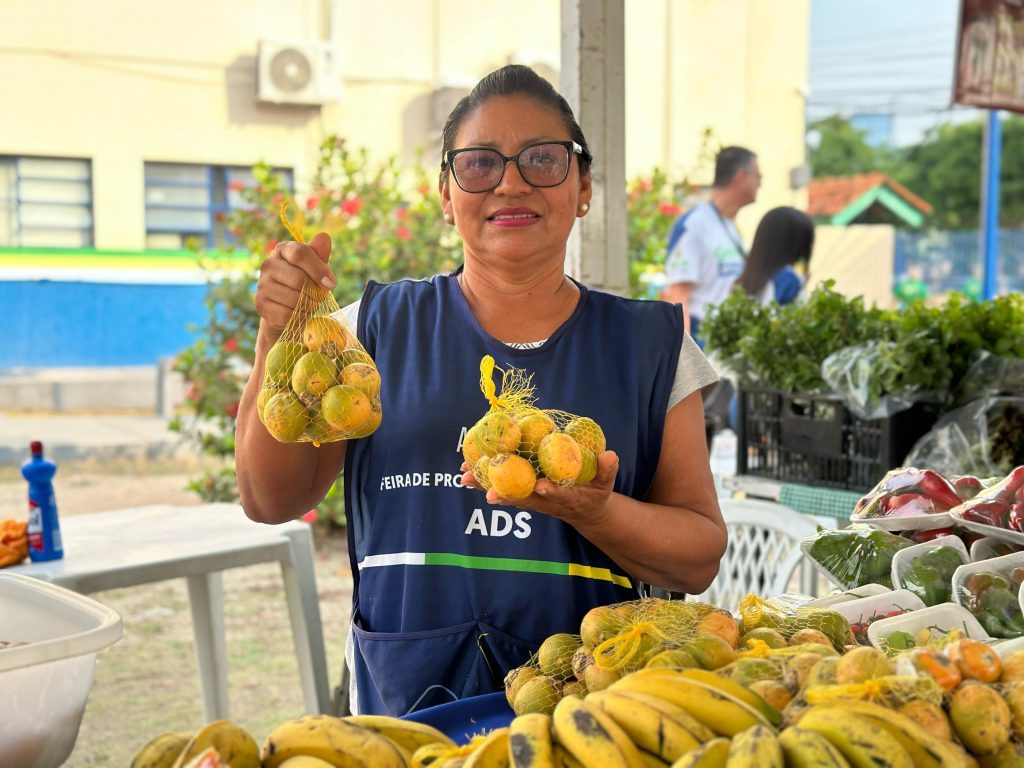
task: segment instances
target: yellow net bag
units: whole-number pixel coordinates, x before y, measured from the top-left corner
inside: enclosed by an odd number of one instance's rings
[[[464,459],[478,484],[488,491],[492,486],[504,499],[523,500],[532,494],[538,477],[542,477],[559,486],[585,485],[597,475],[597,456],[606,450],[606,439],[601,427],[592,419],[557,410],[536,408],[531,374],[521,369],[510,367],[504,370],[497,367],[493,357],[487,355],[480,362],[480,388],[491,408],[479,421],[467,430],[462,447]],[[501,374],[500,392],[495,383],[495,370]]]
[[[739,608],[742,630],[745,634],[759,628],[775,629],[788,641],[793,642],[793,638],[797,636],[797,643],[828,641],[838,651],[855,642],[849,623],[843,616],[831,610],[802,607],[795,607],[785,602],[762,598],[756,595],[748,594],[740,600]],[[821,636],[815,641],[813,632]]]
[[[307,278],[296,306],[280,338],[268,352],[263,383],[258,397],[257,408],[261,421],[274,438],[283,443],[311,442],[315,445],[371,435],[378,428],[382,417],[380,394],[381,380],[376,365],[344,321],[335,316],[339,309],[331,291]],[[298,227],[287,219],[287,201],[281,205],[280,214],[283,224],[297,242],[306,243]]]
[[[522,666],[509,671],[505,679],[506,695],[511,706],[518,715],[534,712],[550,713],[561,698],[568,695],[583,695],[606,688],[625,675],[645,667],[719,669],[735,661],[738,636],[738,622],[726,612],[704,603],[649,598],[592,608],[581,621],[579,634],[561,633],[550,636],[541,645],[537,653]]]

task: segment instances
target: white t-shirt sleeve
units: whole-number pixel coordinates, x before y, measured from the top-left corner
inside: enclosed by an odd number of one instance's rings
[[[360,304],[358,300],[340,309],[335,315],[340,315],[340,317],[352,332],[357,335],[358,316]]]
[[[675,378],[670,395],[668,406],[669,410],[694,392],[719,380],[719,376],[698,346],[689,334],[684,334]]]

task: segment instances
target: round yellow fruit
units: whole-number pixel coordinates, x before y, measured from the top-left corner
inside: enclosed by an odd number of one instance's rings
[[[357,438],[366,437],[374,433],[380,425],[382,420],[382,408],[380,400],[376,399],[371,402],[371,408],[370,413],[365,422],[351,434],[351,438]]]
[[[287,387],[292,377],[292,371],[295,364],[305,351],[304,347],[297,342],[279,341],[273,345],[266,358],[265,368],[266,382],[275,387]]]
[[[478,425],[473,425],[466,433],[462,446],[462,450],[465,463],[471,468],[475,467],[481,457],[485,455],[481,449],[477,440],[477,436],[479,433]]]
[[[263,414],[263,421],[269,433],[278,441],[288,443],[295,442],[303,433],[309,421],[309,417],[305,406],[295,395],[289,392],[274,394],[266,403]]]
[[[340,356],[347,348],[356,346],[355,340],[352,336],[338,320],[328,315],[324,315],[311,318],[306,322],[303,332],[303,345],[311,351],[320,351],[333,357]]]
[[[526,458],[534,458],[543,439],[556,430],[555,422],[546,414],[541,411],[534,411],[520,418],[517,423],[521,434],[518,452]]]
[[[340,383],[353,386],[361,390],[371,398],[376,398],[379,394],[381,386],[381,378],[375,366],[362,363],[353,363],[342,369],[339,379]]]
[[[582,467],[574,482],[574,485],[586,485],[593,481],[597,473],[597,461],[594,453],[588,448],[581,446],[582,456]]]
[[[472,473],[477,484],[485,491],[490,490],[492,484],[489,475],[489,469],[491,457],[485,456],[481,456],[475,464],[471,468]]]
[[[583,468],[583,454],[579,443],[570,435],[563,433],[554,433],[543,439],[538,450],[538,464],[545,477],[553,483],[563,485],[572,484]]]
[[[371,402],[364,392],[350,385],[336,385],[327,390],[324,394],[321,403],[323,415],[327,422],[340,432],[351,433],[362,427],[370,417],[372,412]]]
[[[518,424],[508,414],[496,411],[486,414],[476,425],[476,442],[482,454],[493,455],[501,453],[510,453],[516,450],[520,444],[521,434]]]
[[[592,419],[585,417],[578,417],[567,425],[564,431],[575,439],[582,447],[587,448],[597,456],[606,450],[606,438],[600,426]]]
[[[536,475],[532,466],[529,461],[515,454],[504,453],[496,456],[491,459],[488,470],[488,476],[494,490],[503,498],[514,500],[520,500],[529,497],[533,492],[536,481]]]
[[[262,421],[264,418],[264,413],[267,402],[276,394],[288,393],[291,391],[286,387],[281,387],[265,386],[259,393],[257,399],[257,413]]]
[[[337,372],[334,361],[326,355],[319,352],[308,352],[297,361],[292,371],[291,385],[295,393],[300,396],[306,395],[316,399],[335,383]]]

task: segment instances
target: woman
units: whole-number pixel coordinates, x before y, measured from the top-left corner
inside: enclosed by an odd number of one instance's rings
[[[802,287],[802,280],[793,266],[800,263],[806,267],[812,252],[814,240],[814,222],[808,215],[792,207],[779,207],[766,212],[758,226],[743,271],[737,281],[747,294],[765,304],[774,300],[781,304],[787,304],[795,300]]]
[[[383,424],[370,438],[315,447],[277,443],[266,431],[254,410],[267,352],[281,333],[307,276],[327,286],[334,282],[328,265],[329,237],[319,233],[308,246],[281,243],[263,264],[255,302],[261,317],[255,366],[240,407],[236,455],[241,502],[251,519],[272,523],[293,519],[318,503],[344,466],[350,554],[354,578],[353,635],[348,651],[358,711],[395,714],[500,688],[503,672],[524,662],[548,634],[577,631],[582,617],[593,606],[637,598],[636,581],[698,593],[714,579],[726,540],[704,445],[699,389],[715,375],[684,331],[681,311],[667,303],[631,301],[590,290],[564,275],[566,243],[576,218],[586,215],[591,197],[590,157],[584,137],[566,101],[544,80],[524,66],[508,66],[487,76],[454,109],[445,127],[439,189],[446,221],[457,227],[464,244],[464,266],[452,274],[367,287],[355,314],[357,335],[376,362],[382,377]],[[488,410],[479,388],[479,362],[483,355],[533,372],[541,408],[562,408],[597,420],[613,449],[600,454],[597,478],[584,487],[562,488],[540,480],[533,495],[516,505],[475,488],[460,455],[463,432]]]

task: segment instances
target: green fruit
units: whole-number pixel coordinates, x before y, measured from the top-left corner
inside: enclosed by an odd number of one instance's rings
[[[267,401],[263,414],[263,421],[267,429],[274,438],[281,442],[290,443],[297,441],[308,425],[309,417],[305,406],[295,395],[289,392],[275,394]]]
[[[296,362],[292,372],[291,382],[293,391],[300,396],[307,395],[313,398],[317,398],[336,382],[337,369],[333,359],[319,352],[308,352]]]
[[[606,450],[606,438],[600,426],[592,419],[585,417],[578,417],[569,423],[564,430],[566,434],[571,435],[581,446],[590,450],[596,457]]]
[[[265,367],[266,382],[274,387],[285,387],[289,385],[295,363],[306,352],[302,344],[296,342],[278,341],[273,346],[267,355]]]

